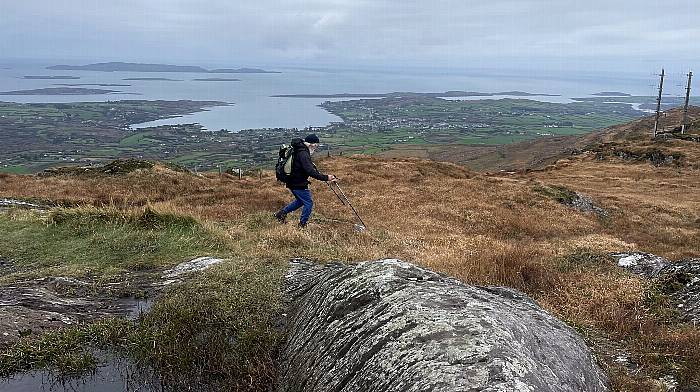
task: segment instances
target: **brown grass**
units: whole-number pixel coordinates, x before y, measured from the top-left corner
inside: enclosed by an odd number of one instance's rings
[[[689,385],[698,381],[700,331],[696,328],[678,327],[664,322],[646,308],[643,301],[650,287],[646,281],[619,270],[611,261],[597,256],[613,251],[640,250],[675,259],[700,255],[700,170],[686,167],[655,167],[645,163],[632,164],[615,161],[598,161],[586,156],[561,162],[545,171],[512,176],[494,176],[474,173],[456,165],[412,159],[391,160],[368,157],[339,157],[321,160],[318,167],[341,178],[344,189],[370,229],[362,234],[352,232],[353,216],[322,183],[314,183],[312,189],[317,202],[314,219],[308,230],[301,231],[291,224],[279,226],[270,215],[292,198],[268,171],[262,179],[193,175],[174,172],[162,167],[121,176],[68,177],[41,177],[7,175],[0,178],[0,195],[4,197],[43,199],[71,205],[113,205],[127,209],[148,204],[159,211],[174,211],[200,218],[224,232],[242,258],[279,260],[294,257],[305,257],[321,261],[339,260],[351,262],[392,256],[421,264],[472,284],[512,286],[529,293],[544,307],[589,335],[593,333],[620,344],[647,366],[638,376],[630,376],[614,364],[611,352],[598,352],[617,390],[649,386],[650,390],[659,390],[652,378],[671,371]],[[542,184],[561,185],[587,194],[612,214],[606,219],[568,208],[534,190]],[[658,364],[671,360],[675,371]],[[595,255],[588,261],[579,255]]]

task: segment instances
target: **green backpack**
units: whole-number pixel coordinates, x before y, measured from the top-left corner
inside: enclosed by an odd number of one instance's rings
[[[293,156],[294,148],[291,146],[283,144],[279,150],[277,162],[275,168],[276,173],[276,177],[278,181],[286,183],[288,181],[292,171]]]

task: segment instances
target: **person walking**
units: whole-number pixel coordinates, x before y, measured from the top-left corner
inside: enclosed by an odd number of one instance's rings
[[[292,169],[285,186],[290,190],[295,199],[285,207],[275,213],[275,218],[282,223],[286,223],[286,215],[303,207],[298,227],[303,228],[307,225],[313,209],[313,201],[311,192],[308,188],[309,182],[309,177],[322,181],[336,181],[336,177],[332,175],[321,174],[311,160],[311,155],[317,150],[320,140],[316,134],[310,134],[303,139],[297,138],[290,141],[293,148]]]

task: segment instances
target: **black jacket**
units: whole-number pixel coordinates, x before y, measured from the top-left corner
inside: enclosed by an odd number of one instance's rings
[[[292,170],[288,180],[286,183],[287,188],[294,189],[307,189],[309,184],[308,177],[312,177],[321,181],[328,181],[328,176],[319,172],[311,160],[310,152],[303,139],[292,139],[291,144],[294,149],[294,154],[292,164]]]

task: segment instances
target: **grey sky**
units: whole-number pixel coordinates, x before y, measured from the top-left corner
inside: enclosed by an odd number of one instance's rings
[[[305,1],[277,0],[236,1],[232,0],[60,0],[2,0],[0,19],[0,58],[59,58],[67,60],[114,60],[242,66],[273,64],[362,66],[367,65],[465,67],[559,67],[648,70],[664,64],[679,67],[691,67],[700,63],[700,2],[696,0],[635,1],[595,0],[492,0],[488,1],[454,0],[309,0]]]

